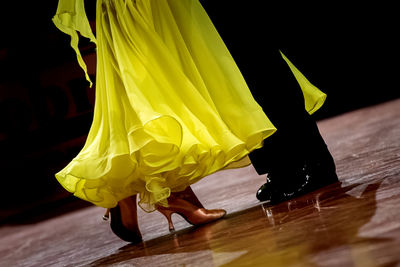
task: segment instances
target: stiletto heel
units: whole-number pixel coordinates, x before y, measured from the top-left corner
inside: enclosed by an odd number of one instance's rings
[[[106,211],[102,218],[104,221],[108,221],[109,219],[110,213],[110,209],[108,209],[110,208],[106,209]]]
[[[113,208],[107,210],[104,216],[103,215],[103,220],[108,220],[111,213],[111,220],[110,225],[113,232],[120,238],[125,241],[133,243],[137,243],[142,241],[142,237],[140,231],[138,227],[137,214],[136,199],[136,195],[119,201],[117,206]]]
[[[173,232],[174,228],[173,223],[170,216],[174,213],[176,213],[183,217],[187,222],[193,225],[200,225],[208,223],[219,219],[226,215],[226,211],[222,209],[209,210],[202,207],[199,207],[189,202],[184,199],[177,198],[172,194],[168,199],[168,207],[161,206],[157,205],[156,207],[158,211],[164,215],[167,219],[169,224],[169,230]]]
[[[175,230],[171,217],[174,212],[169,210],[161,209],[162,208],[158,209],[159,212],[165,216],[168,221],[169,227],[169,231],[171,232],[175,231]]]

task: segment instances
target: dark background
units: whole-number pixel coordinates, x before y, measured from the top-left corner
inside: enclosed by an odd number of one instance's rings
[[[306,1],[295,3],[288,1],[247,1],[244,5],[244,1],[212,0],[206,0],[202,2],[238,64],[249,85],[250,89],[259,85],[253,82],[259,78],[254,75],[255,70],[250,64],[254,64],[261,69],[265,66],[262,61],[264,50],[266,54],[272,48],[279,47],[286,55],[306,76],[315,85],[329,95],[325,107],[315,114],[315,119],[321,119],[369,105],[385,101],[399,96],[399,89],[397,78],[399,69],[397,66],[399,42],[397,36],[399,20],[395,15],[393,6],[384,3],[380,4],[352,1],[342,2],[338,1],[332,2],[317,3]],[[259,56],[253,52],[246,52],[249,48],[248,42],[252,42]],[[268,72],[264,83],[268,84]]]
[[[24,223],[39,214],[70,205],[69,208],[89,205],[72,197],[56,181],[54,174],[67,164],[79,151],[83,145],[92,119],[94,88],[89,88],[77,63],[74,52],[69,45],[69,38],[54,27],[51,21],[57,6],[56,1],[30,1],[20,6],[8,0],[2,7],[0,19],[1,31],[0,44],[0,167],[2,193],[0,199],[0,223]],[[326,118],[400,97],[398,82],[398,19],[394,13],[395,7],[382,3],[378,4],[354,3],[295,4],[287,2],[271,3],[267,1],[250,0],[246,1],[202,0],[201,2],[209,14],[238,64],[251,90],[254,83],[251,70],[256,66],[263,67],[262,57],[246,58],[247,54],[244,49],[252,40],[262,56],[263,43],[267,49],[272,42],[278,42],[289,58],[306,76],[311,82],[328,94],[327,103],[314,115],[317,120]],[[81,46],[85,60],[93,56],[94,46],[82,39]],[[93,21],[95,12],[95,1],[85,1],[89,18]],[[94,77],[93,66],[88,64]]]

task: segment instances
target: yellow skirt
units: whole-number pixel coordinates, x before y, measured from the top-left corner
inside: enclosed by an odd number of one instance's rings
[[[276,130],[251,94],[238,68],[209,18],[197,0],[98,0],[96,20],[97,34],[97,53],[96,98],[93,122],[85,145],[81,151],[56,177],[65,188],[76,196],[100,206],[108,208],[116,206],[118,201],[131,195],[140,194],[140,207],[148,211],[153,210],[156,203],[166,205],[171,191],[179,191],[202,178],[225,167],[229,164],[245,157],[249,152],[262,146],[263,141]],[[302,88],[311,111],[322,104],[325,95],[314,87],[288,62]]]

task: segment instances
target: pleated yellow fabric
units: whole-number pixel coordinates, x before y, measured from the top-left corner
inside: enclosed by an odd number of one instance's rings
[[[140,194],[140,206],[147,211],[152,211],[155,204],[167,205],[167,199],[172,191],[180,191],[189,185],[208,175],[244,158],[249,152],[262,146],[263,141],[276,130],[252,96],[237,66],[198,0],[97,0],[96,24],[97,52],[96,97],[93,122],[85,145],[81,151],[56,177],[64,187],[78,197],[103,207],[114,207],[119,200],[134,194]],[[87,26],[85,19],[73,19],[78,13],[81,17],[84,12],[76,10],[69,13],[71,17],[61,24],[73,31],[86,32]],[[72,6],[65,3],[83,0],[60,0],[56,16]],[[72,5],[82,9],[84,5]],[[71,22],[82,22],[83,26]]]

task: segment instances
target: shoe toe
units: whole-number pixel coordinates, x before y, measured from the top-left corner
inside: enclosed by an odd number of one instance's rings
[[[270,186],[266,184],[264,184],[257,190],[256,194],[256,198],[260,201],[266,201],[271,199],[271,193]]]

